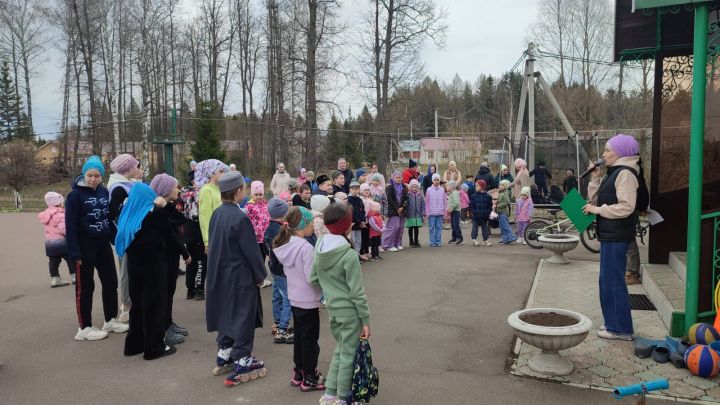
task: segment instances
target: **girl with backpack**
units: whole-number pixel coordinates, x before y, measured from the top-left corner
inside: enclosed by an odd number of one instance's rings
[[[308,280],[322,290],[327,300],[327,307],[331,332],[337,343],[330,365],[326,382],[326,390],[320,401],[320,405],[347,405],[345,399],[351,392],[353,373],[353,364],[355,352],[361,339],[370,338],[369,309],[364,289],[359,259],[348,238],[352,225],[352,210],[348,205],[335,203],[324,210],[325,225],[330,233],[318,240],[315,249],[313,266]]]

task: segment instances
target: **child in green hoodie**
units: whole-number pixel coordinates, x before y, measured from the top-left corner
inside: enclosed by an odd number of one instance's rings
[[[352,225],[352,209],[346,204],[333,203],[324,210],[323,215],[325,225],[330,233],[318,240],[315,249],[313,266],[310,276],[310,282],[321,288],[327,301],[327,308],[329,317],[331,332],[337,343],[333,355],[325,384],[326,390],[320,401],[320,405],[346,405],[345,399],[350,394],[353,375],[353,362],[356,349],[361,339],[370,338],[369,317],[369,309],[363,285],[359,259],[348,238]]]

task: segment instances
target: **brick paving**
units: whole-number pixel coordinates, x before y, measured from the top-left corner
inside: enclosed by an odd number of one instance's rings
[[[574,386],[605,390],[618,386],[627,385],[662,378],[669,379],[670,389],[656,392],[654,397],[680,401],[703,403],[720,403],[720,377],[705,379],[694,376],[686,369],[677,369],[671,363],[659,364],[650,358],[644,359],[637,358],[633,352],[634,346],[632,342],[604,340],[597,337],[597,327],[603,323],[599,302],[598,284],[599,262],[574,261],[566,265],[555,265],[541,260],[526,308],[551,307],[572,310],[588,316],[593,321],[593,326],[586,340],[575,348],[560,353],[573,361],[575,368],[570,375],[559,377],[549,377],[532,371],[527,364],[529,359],[540,350],[518,340],[515,348],[516,358],[511,371],[516,375],[558,382]],[[656,311],[631,311],[636,335],[661,340],[668,332]],[[642,285],[629,286],[630,294],[645,294]]]

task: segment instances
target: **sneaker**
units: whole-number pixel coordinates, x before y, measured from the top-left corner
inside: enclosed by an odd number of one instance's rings
[[[278,329],[278,333],[275,335],[274,339],[274,343],[283,344],[281,343],[289,344],[294,343],[294,334],[291,333],[284,329]]]
[[[396,247],[392,247],[388,249],[387,250],[387,251],[392,252],[398,252],[398,249]]]
[[[403,247],[402,246],[398,246],[395,248],[399,251],[403,250]]]
[[[128,331],[129,325],[119,322],[114,318],[106,322],[102,327],[102,331],[106,332],[110,332],[123,333]]]
[[[386,250],[381,247],[379,247],[378,250],[380,253],[385,252],[385,251]]]
[[[293,368],[292,372],[291,383],[290,381],[291,386],[295,387],[299,387],[302,383],[304,378],[303,372],[302,371],[297,369],[298,368]]]
[[[376,262],[382,260],[378,257],[373,257],[371,260]]]
[[[464,241],[463,240],[459,240],[456,244],[458,245],[456,246],[459,246],[464,245]]]
[[[260,288],[265,288],[271,286],[272,286],[272,281],[265,279],[260,286]]]
[[[165,345],[170,345],[172,346],[183,343],[185,340],[183,335],[180,335],[175,333],[170,329],[168,329],[165,334],[164,341]]]
[[[612,340],[617,340],[632,341],[634,337],[630,334],[626,334],[616,333],[606,330],[599,330],[598,333],[598,337],[600,338]]]
[[[316,371],[313,375],[304,375],[304,378],[300,386],[301,391],[306,392],[321,390],[325,390],[324,380],[322,375]]]
[[[59,277],[51,277],[51,288],[62,287],[60,286],[65,286],[69,285],[69,282],[64,281]]]
[[[319,405],[335,405],[336,402],[338,397],[326,395],[322,395],[319,401]]]
[[[479,242],[475,239],[474,238],[472,242],[475,247],[476,247],[480,246],[480,242]]]
[[[603,324],[604,325],[600,325],[598,328],[599,331],[606,331],[607,329],[605,325]]]
[[[146,360],[153,360],[169,356],[176,353],[176,351],[177,351],[175,347],[170,345],[166,345],[164,351],[159,354],[150,356],[144,356],[145,361]]]
[[[457,239],[454,238],[452,239],[447,243],[449,244],[453,244],[457,242]]]
[[[205,299],[205,295],[204,290],[197,290],[194,295],[193,299],[197,301],[204,301]]]
[[[626,273],[625,278],[626,285],[633,285],[640,284],[642,283],[641,278],[631,273]]]
[[[107,337],[108,333],[104,331],[101,331],[93,327],[87,327],[83,329],[78,329],[78,331],[73,339],[80,341],[86,340],[91,341],[99,340],[103,339]]]
[[[169,329],[175,333],[183,336],[187,336],[189,333],[187,329],[180,326],[173,322],[170,326]]]
[[[129,310],[125,306],[121,305],[120,312],[118,316],[117,321],[125,324],[129,323],[130,313],[129,315]]]
[[[186,299],[189,300],[190,300],[194,299],[195,295],[195,291],[190,289],[189,288],[186,295]]]
[[[492,246],[492,243],[488,241],[484,241],[484,246]]]
[[[421,247],[421,244],[418,242],[416,242],[414,247],[419,248]]]
[[[71,274],[71,281],[74,286],[76,283],[76,274]]]
[[[525,240],[523,238],[521,243],[523,244],[521,245],[526,245],[527,244]]]

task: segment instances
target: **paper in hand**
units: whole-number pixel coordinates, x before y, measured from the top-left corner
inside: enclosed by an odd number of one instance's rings
[[[584,215],[583,208],[588,202],[581,196],[577,190],[573,188],[560,203],[560,206],[574,225],[579,233],[582,233],[596,218],[595,214]]]
[[[655,225],[659,223],[664,221],[664,218],[656,211],[649,208],[648,208],[646,212],[646,217],[648,221],[651,225]]]

